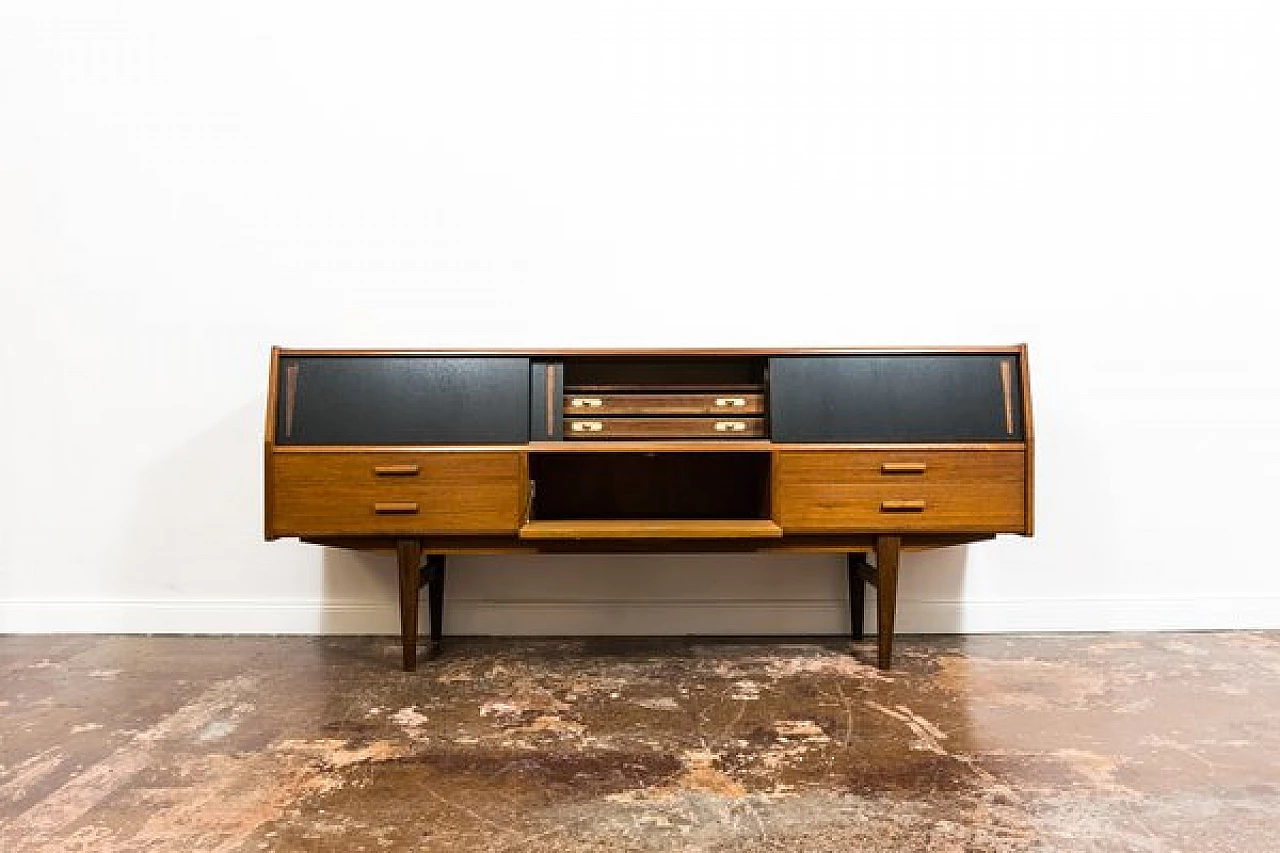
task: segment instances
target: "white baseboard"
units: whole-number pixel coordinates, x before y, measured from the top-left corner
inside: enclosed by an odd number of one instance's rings
[[[460,635],[730,635],[841,634],[849,629],[845,600],[642,600],[629,599],[541,601],[457,599],[447,601],[445,633]],[[0,600],[0,633],[315,634],[398,634],[398,609],[392,601],[257,600]],[[1184,599],[899,600],[896,631],[907,634],[1238,629],[1280,629],[1280,598],[1196,598]],[[867,599],[866,627],[874,631],[874,592]]]

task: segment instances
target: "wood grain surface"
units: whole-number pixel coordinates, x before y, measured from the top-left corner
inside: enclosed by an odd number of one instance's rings
[[[774,489],[775,517],[788,532],[883,531],[965,531],[1022,532],[1025,521],[1025,460],[1023,454],[979,451],[781,451],[775,454]],[[911,465],[909,470],[891,470],[895,466]]]
[[[400,454],[331,453],[311,454],[300,453],[274,454],[271,462],[274,484],[268,524],[276,536],[387,534],[479,534],[514,533],[520,520],[524,484],[522,453],[512,451]],[[417,473],[388,476],[377,471],[388,466],[402,466],[402,470],[417,469]]]

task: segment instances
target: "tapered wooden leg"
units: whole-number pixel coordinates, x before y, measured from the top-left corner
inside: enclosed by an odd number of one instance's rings
[[[847,555],[848,590],[850,617],[850,635],[853,640],[861,640],[864,636],[864,611],[866,582],[863,576],[863,572],[867,566],[865,554],[860,552]]]
[[[445,583],[445,555],[430,555],[425,565],[428,590],[430,625],[430,652],[434,656],[440,652],[442,639],[444,591]]]
[[[420,572],[422,555],[421,543],[415,539],[403,539],[396,542],[399,576],[399,588],[403,666],[404,671],[415,671],[417,661],[418,613],[419,602]]]
[[[896,603],[896,594],[901,542],[901,536],[881,536],[876,539],[877,577],[877,616],[878,666],[882,669],[889,669],[891,664]]]

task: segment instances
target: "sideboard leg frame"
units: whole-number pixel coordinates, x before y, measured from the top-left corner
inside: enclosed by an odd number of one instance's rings
[[[865,631],[864,624],[865,590],[868,583],[875,584],[874,571],[867,562],[866,554],[861,552],[847,554],[847,567],[850,620],[850,638],[855,641],[863,640]]]
[[[901,536],[879,536],[876,541],[878,667],[885,670],[891,668],[896,602],[896,597],[901,541]]]
[[[427,556],[421,572],[421,583],[428,587],[428,595],[430,642],[430,654],[434,657],[440,653],[442,642],[443,614],[446,558],[441,553]]]
[[[420,540],[415,539],[397,539],[396,547],[399,575],[399,591],[402,651],[402,666],[405,672],[415,671],[417,662],[417,646],[419,595],[421,573],[420,568],[422,560]]]

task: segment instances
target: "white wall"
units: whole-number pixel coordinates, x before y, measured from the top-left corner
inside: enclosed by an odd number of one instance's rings
[[[903,631],[1280,626],[1280,578],[1272,546],[1280,502],[1280,361],[1275,355],[1280,67],[1275,4],[886,3],[564,3],[64,2],[0,0],[0,631],[394,631],[390,561],[261,539],[261,429],[269,345],[432,347],[940,344],[1030,342],[1038,436],[1038,534],[907,558],[899,620]],[[837,631],[843,626],[841,563],[832,557],[459,558],[452,563],[449,631]]]

